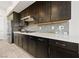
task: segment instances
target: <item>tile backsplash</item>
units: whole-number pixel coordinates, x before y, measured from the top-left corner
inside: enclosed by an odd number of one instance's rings
[[[46,32],[52,33],[61,34],[68,35],[69,33],[69,21],[65,21],[67,22],[59,23],[48,24],[44,25],[46,24],[42,25],[30,25],[26,28],[31,31],[41,32],[48,33]]]

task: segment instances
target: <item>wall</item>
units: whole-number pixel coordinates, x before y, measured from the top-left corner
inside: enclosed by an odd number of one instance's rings
[[[69,23],[69,36],[72,38],[70,39],[78,40],[79,42],[78,38],[79,40],[79,1],[72,1],[72,7],[71,11],[72,9],[71,15],[71,19]]]
[[[7,22],[5,12],[4,10],[0,10],[0,41],[1,39],[6,40],[7,38]]]
[[[69,21],[66,21],[62,23],[56,23],[43,25],[32,25],[32,24],[27,27],[28,30],[33,31],[39,32],[48,33],[46,32],[50,33],[63,34],[61,35],[66,34],[68,35],[69,33]],[[62,29],[60,28],[62,25]],[[64,27],[64,28],[63,29],[63,27]]]

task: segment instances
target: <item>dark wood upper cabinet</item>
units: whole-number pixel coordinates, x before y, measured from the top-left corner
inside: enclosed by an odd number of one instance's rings
[[[34,18],[34,23],[45,23],[50,22],[63,20],[67,20],[71,19],[71,1],[38,1],[34,3],[20,13],[21,14],[21,18],[26,16],[30,16]]]
[[[15,23],[18,23],[20,20],[20,14],[16,12],[12,12],[8,17],[7,15],[8,20],[10,20]]]
[[[20,13],[22,19],[24,16],[25,18],[26,12],[25,10],[27,9],[24,10]]]
[[[43,23],[51,21],[50,20],[50,2],[48,1],[41,1],[36,3],[39,3],[38,6],[39,7],[38,10],[39,22],[39,23]]]
[[[35,3],[33,4],[29,7],[28,8],[30,13],[29,13],[32,18],[34,19],[33,23],[37,24],[38,22],[38,18],[39,20],[38,15],[38,3]]]
[[[56,1],[52,2],[51,0],[50,5],[51,5],[50,9],[51,15],[50,13],[51,17],[51,21],[64,20],[69,20],[71,17],[71,2],[69,1]]]

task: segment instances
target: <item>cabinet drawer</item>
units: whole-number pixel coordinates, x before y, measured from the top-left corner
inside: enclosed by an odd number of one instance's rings
[[[55,40],[49,40],[49,41],[51,45],[55,45],[55,46],[68,49],[73,51],[78,52],[78,44],[76,43],[67,42]]]

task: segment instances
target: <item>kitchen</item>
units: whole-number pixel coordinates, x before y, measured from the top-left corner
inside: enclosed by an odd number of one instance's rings
[[[73,10],[77,9],[77,3],[78,5],[79,3],[79,2],[67,1],[31,1],[27,2],[23,1],[21,2],[19,2],[12,11],[8,13],[7,17],[8,21],[9,19],[11,23],[11,29],[9,27],[8,31],[11,30],[10,32],[10,37],[8,42],[11,44],[14,44],[26,52],[27,52],[33,56],[35,58],[79,58],[79,48],[78,50],[79,43],[78,39],[78,35],[77,33],[79,32],[74,33],[74,30],[77,30],[78,30],[76,26],[79,23],[75,24],[78,21],[72,19],[78,18],[79,17],[75,16],[76,14]],[[73,27],[72,28],[73,24],[74,24],[75,28]],[[25,5],[29,4],[28,5],[28,6]],[[75,11],[77,12],[79,10]],[[73,30],[72,30],[73,28],[75,29]]]

